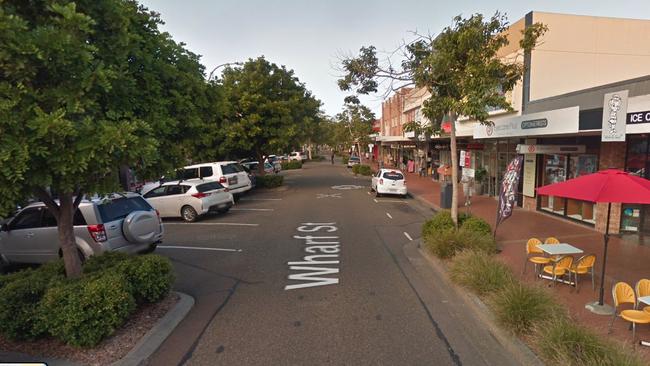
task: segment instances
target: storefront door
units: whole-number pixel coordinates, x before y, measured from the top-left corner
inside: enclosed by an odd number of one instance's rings
[[[650,153],[649,148],[650,146],[649,137],[645,135],[628,136],[626,163],[626,171],[638,176],[650,179]],[[625,232],[637,232],[643,234],[650,234],[650,205],[625,204],[622,206],[620,231]]]

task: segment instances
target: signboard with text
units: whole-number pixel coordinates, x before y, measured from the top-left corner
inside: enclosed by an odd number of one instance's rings
[[[526,144],[518,144],[516,149],[517,153],[522,154],[582,154],[586,152],[586,148],[585,145],[548,145]]]
[[[601,141],[606,142],[625,141],[628,97],[628,93],[627,89],[622,91],[614,92],[605,94],[604,98],[602,126]]]
[[[473,138],[480,139],[510,137],[549,135],[575,133],[579,131],[579,107],[575,106],[567,108],[535,113],[512,117],[498,118],[494,118],[491,125],[478,124],[474,127]]]

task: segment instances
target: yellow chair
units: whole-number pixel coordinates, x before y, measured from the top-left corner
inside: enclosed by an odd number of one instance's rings
[[[571,266],[569,270],[571,274],[575,277],[575,286],[579,292],[578,285],[578,274],[591,274],[592,284],[592,290],[595,290],[595,283],[594,268],[596,260],[596,256],[592,254],[588,254],[583,256],[579,258],[575,264]]]
[[[637,303],[635,308],[638,309],[641,304],[638,300],[639,297],[650,296],[650,279],[641,279],[636,283],[635,287],[635,291],[637,298]],[[650,306],[646,306],[642,309],[650,314]]]
[[[544,244],[560,244],[560,242],[557,238],[553,237],[549,237],[545,240]]]
[[[650,324],[650,312],[648,312],[637,310],[623,310],[619,312],[618,309],[619,305],[624,304],[632,304],[632,306],[636,306],[636,299],[634,291],[630,285],[624,282],[617,282],[612,289],[612,294],[614,302],[615,311],[609,327],[609,333],[611,333],[613,324],[617,316],[619,316],[625,320],[632,323],[633,337],[633,343],[635,343],[635,334],[636,324]]]
[[[535,274],[539,273],[538,269],[538,265],[546,265],[550,263],[550,258],[541,256],[534,256],[537,254],[541,254],[545,253],[540,249],[536,246],[543,243],[539,239],[535,238],[532,238],[527,241],[526,246],[526,251],[527,257],[524,266],[523,272],[525,275],[526,267],[527,263],[530,262],[534,264]]]
[[[571,275],[569,271],[573,263],[573,256],[561,256],[551,265],[544,266],[543,272],[548,274],[552,276],[553,286],[555,286],[558,277],[562,277],[567,274]]]

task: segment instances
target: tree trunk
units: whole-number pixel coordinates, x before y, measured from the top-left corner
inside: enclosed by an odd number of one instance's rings
[[[256,153],[258,161],[258,174],[261,176],[265,175],[265,164],[264,159],[262,154],[258,151]]]
[[[450,113],[451,126],[450,133],[451,164],[452,190],[451,215],[454,223],[458,228],[458,163],[456,133],[455,129],[456,117],[456,113]]]
[[[58,217],[55,216],[57,220],[58,232],[59,240],[63,256],[67,278],[76,278],[80,276],[82,270],[81,265],[81,261],[75,241],[73,222],[73,218],[75,210],[73,200],[73,194],[69,192],[60,194],[59,213]]]

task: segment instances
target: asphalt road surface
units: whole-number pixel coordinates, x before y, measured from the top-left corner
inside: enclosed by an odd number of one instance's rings
[[[244,196],[228,214],[212,216],[191,224],[170,220],[166,221],[166,240],[156,252],[171,258],[177,271],[176,289],[195,297],[196,303],[188,316],[147,362],[151,365],[418,365],[515,365],[515,361],[491,335],[472,316],[437,277],[420,255],[412,239],[419,239],[421,223],[434,212],[411,198],[377,198],[369,193],[369,178],[354,177],[344,166],[313,162],[305,164],[303,169],[283,172],[286,186],[278,189],[257,191]]]

